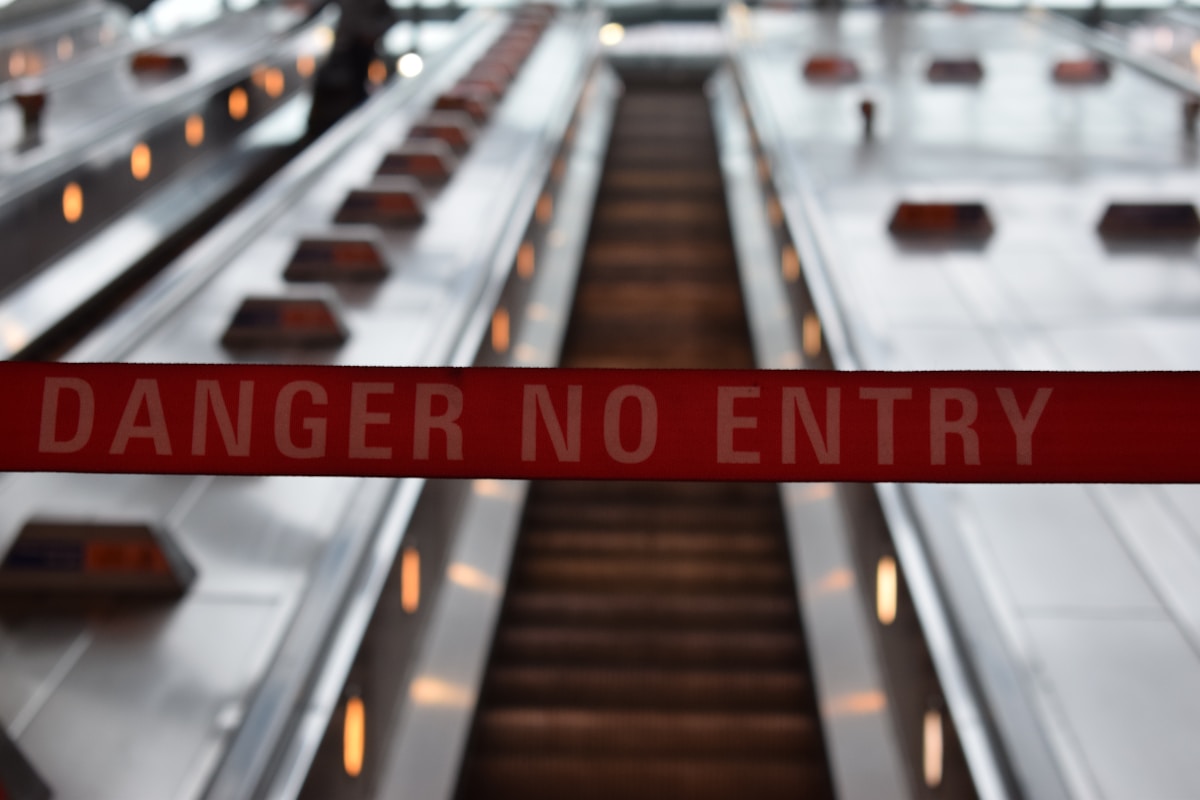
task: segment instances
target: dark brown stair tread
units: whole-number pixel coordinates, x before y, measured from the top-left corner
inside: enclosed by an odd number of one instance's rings
[[[724,204],[692,197],[653,200],[633,199],[611,200],[597,210],[596,219],[603,222],[618,222],[631,220],[652,222],[660,224],[682,221],[697,221],[711,225],[725,224],[727,219]]]
[[[493,800],[617,800],[785,800],[801,800],[826,797],[825,779],[821,766],[809,762],[786,759],[753,759],[739,760],[552,757],[489,757],[477,758],[466,778],[465,797],[478,797]]]
[[[717,318],[712,321],[719,326],[725,323],[730,315],[739,315],[741,296],[715,283],[703,280],[702,276],[682,290],[651,274],[642,279],[642,291],[635,291],[618,281],[598,280],[586,282],[580,286],[577,302],[577,309],[588,316],[589,324],[595,319],[616,316],[622,317],[628,322],[643,314],[654,314],[649,324],[658,323],[662,313],[683,310],[710,314]],[[648,323],[640,322],[634,329],[642,327]]]
[[[715,159],[716,155],[715,144],[710,140],[683,139],[665,142],[647,139],[615,140],[609,147],[607,155],[608,163],[620,167],[636,163],[649,162],[653,164],[691,164],[700,159]]]
[[[725,483],[677,481],[652,482],[634,481],[588,481],[549,480],[535,482],[531,488],[531,498],[536,501],[551,499],[568,499],[575,500],[602,497],[607,501],[636,502],[659,504],[664,502],[707,503],[714,505],[727,505],[731,502],[777,504],[778,492],[776,484],[747,482],[743,483]]]
[[[645,188],[605,186],[600,189],[600,204],[607,206],[608,204],[619,205],[632,202],[647,203],[673,203],[686,202],[698,205],[707,205],[724,208],[725,196],[720,188],[706,188],[658,186]],[[719,246],[719,240],[708,239],[715,246]]]
[[[607,669],[511,666],[498,668],[490,672],[486,692],[491,707],[519,706],[628,709],[654,709],[795,711],[804,709],[809,699],[810,683],[803,673],[791,671],[738,671],[635,669]]]
[[[723,346],[722,336],[712,331],[697,332],[688,337],[687,330],[694,327],[685,314],[671,316],[676,322],[674,331],[666,324],[646,327],[641,333],[645,336],[660,334],[661,341],[651,346],[645,346],[640,354],[646,356],[656,354],[663,358],[669,357],[672,351],[678,353],[681,362],[686,359],[699,360],[698,364],[672,366],[703,368],[730,368],[739,365],[753,366],[734,346]],[[637,353],[636,346],[638,341],[635,333],[622,328],[618,320],[614,319],[605,324],[597,323],[594,330],[610,340],[609,356],[619,357],[612,352],[622,345],[628,345],[630,357]],[[765,513],[747,510],[744,521],[734,519],[735,514],[720,512],[716,526],[728,528],[742,528],[763,522]],[[579,345],[571,358],[607,354],[602,347]],[[677,514],[682,528],[692,528],[700,515],[690,512]],[[669,522],[669,510],[655,515],[655,519]],[[709,348],[710,361],[703,361],[703,348]],[[685,337],[684,343],[675,341],[676,337]],[[637,517],[629,516],[629,522],[636,523]],[[628,512],[618,508],[623,513],[647,513],[639,511]],[[680,333],[679,327],[686,329]]]
[[[672,140],[691,139],[712,141],[712,133],[703,125],[698,125],[695,118],[673,120],[653,119],[633,119],[625,118],[617,121],[613,128],[613,139],[625,141],[643,139],[661,141],[664,137]]]
[[[708,103],[703,95],[683,94],[673,91],[640,89],[636,92],[628,94],[622,99],[620,119],[628,120],[641,119],[652,121],[661,119],[678,120],[689,114],[704,120],[704,128],[710,127]]]
[[[640,630],[625,628],[576,629],[571,627],[513,626],[501,630],[496,638],[495,653],[502,663],[629,665],[688,665],[706,667],[798,668],[802,666],[804,651],[800,639],[791,631],[691,630]]]
[[[816,744],[816,725],[812,717],[803,713],[755,712],[718,712],[518,708],[486,709],[480,716],[477,731],[480,745],[493,754],[510,753],[580,755],[604,755],[702,757],[730,757],[743,756],[800,758]]]
[[[561,366],[582,369],[653,369],[662,368],[663,358],[650,353],[639,357],[617,357],[600,354],[580,354]],[[686,355],[673,355],[672,368],[693,368],[748,369],[753,368],[753,364],[723,360],[716,360],[705,357],[700,353],[689,359]]]
[[[544,554],[626,554],[675,556],[694,555],[722,556],[731,558],[768,556],[776,558],[787,553],[783,540],[778,536],[767,533],[749,532],[730,533],[696,532],[686,533],[667,531],[652,532],[639,530],[600,531],[557,530],[550,529],[530,532],[522,537],[521,545],[526,552]]]
[[[624,103],[617,121],[632,125],[644,125],[650,128],[656,121],[670,118],[677,123],[687,122],[702,130],[711,126],[711,117],[708,110],[704,105],[678,101],[665,95],[654,97],[642,97],[632,98]]]
[[[691,189],[722,190],[720,174],[707,171],[665,167],[649,169],[634,169],[614,168],[606,171],[602,180],[601,191],[609,188],[624,189],[651,189],[659,187],[670,189]]]
[[[693,593],[624,593],[620,594],[588,592],[536,591],[515,588],[508,598],[506,612],[514,622],[575,626],[637,624],[643,626],[672,625],[681,630],[691,627],[712,628],[735,626],[743,630],[781,628],[793,633],[797,619],[794,598],[791,592],[733,594]]]
[[[619,591],[642,588],[665,592],[693,589],[716,591],[755,589],[765,590],[790,587],[791,582],[790,570],[786,560],[695,558],[655,559],[623,556],[597,556],[589,557],[527,554],[514,567],[513,581],[523,587],[555,587],[604,589]]]
[[[597,528],[613,527],[623,529],[633,526],[650,529],[666,528],[673,530],[745,530],[750,531],[767,529],[778,521],[780,512],[773,508],[735,508],[671,505],[661,508],[650,504],[639,506],[627,506],[616,504],[604,504],[540,503],[527,510],[526,519],[535,525],[558,527],[574,527],[582,525]]]
[[[719,274],[713,274],[720,269],[723,255],[721,247],[686,239],[654,242],[594,242],[588,245],[587,258],[596,263],[597,271],[580,282],[586,284],[595,282],[663,280],[689,281],[695,279],[710,281],[721,281]]]
[[[638,343],[643,344],[645,353],[655,352],[669,354],[669,348],[677,348],[682,356],[701,343],[713,347],[713,358],[735,355],[741,350],[726,339],[735,329],[736,318],[726,315],[713,314],[705,315],[702,310],[694,307],[679,307],[662,314],[654,322],[631,329],[625,324],[626,318],[618,312],[597,314],[589,321],[588,332],[592,341],[577,345],[579,352],[604,352],[605,344],[611,354],[638,354]],[[606,340],[604,346],[593,340],[601,335]],[[645,343],[646,337],[655,337],[656,341]]]
[[[720,247],[727,237],[712,216],[697,214],[656,217],[615,211],[593,219],[593,235],[613,239],[619,238],[631,242],[639,242],[649,247],[655,247],[665,242],[680,241],[692,242],[705,246]],[[623,201],[622,206],[626,203],[640,203],[640,201]],[[657,232],[653,237],[648,236],[652,232]]]
[[[687,312],[716,316],[740,318],[741,310],[741,299],[739,295],[730,293],[727,288],[706,284],[702,282],[693,284],[683,290],[672,288],[668,284],[648,281],[641,291],[632,291],[627,287],[607,282],[594,282],[581,287],[578,299],[579,304],[595,316],[620,316],[628,320],[631,316],[641,313],[649,313],[652,308],[658,317],[664,314]]]
[[[578,353],[563,361],[563,367],[594,369],[652,369],[663,368],[666,362],[672,368],[705,369],[752,369],[754,365],[751,359],[725,356],[698,348],[694,351],[681,353],[673,350],[665,354],[655,352],[627,355],[614,355],[603,353]]]
[[[608,164],[616,168],[646,168],[657,169],[666,167],[686,165],[698,155],[694,153],[667,149],[631,148],[609,154]],[[713,157],[706,153],[707,157]]]

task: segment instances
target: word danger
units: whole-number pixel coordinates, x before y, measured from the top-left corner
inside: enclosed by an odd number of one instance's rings
[[[304,474],[455,477],[737,480],[910,480],[945,481],[1192,480],[1200,438],[1192,411],[1200,397],[1195,374],[983,373],[846,373],[811,371],[554,370],[165,365],[12,365],[0,365],[7,386],[19,387],[0,397],[0,435],[9,446],[0,452],[0,469],[227,474]]]

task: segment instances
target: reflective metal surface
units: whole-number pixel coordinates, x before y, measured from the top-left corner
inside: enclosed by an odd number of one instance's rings
[[[28,2],[11,2],[0,8],[0,97],[5,97],[12,87],[9,81],[45,77],[65,67],[92,60],[92,56],[103,51],[124,35],[130,15],[124,9],[98,0],[32,0]]]
[[[0,683],[0,705],[6,725],[61,798],[240,797],[258,792],[288,738],[357,578],[373,558],[387,558],[371,549],[397,484],[378,480],[254,478],[242,479],[11,475],[0,480],[0,540],[3,548],[27,517],[52,507],[59,515],[157,520],[174,535],[200,573],[191,592],[174,607],[95,620],[29,621],[4,628],[0,672],[19,678]],[[549,168],[556,109],[570,109],[593,50],[594,24],[567,17],[549,29],[509,94],[445,188],[427,195],[425,224],[416,231],[384,232],[381,237],[394,272],[378,289],[353,287],[336,292],[351,338],[340,351],[227,353],[219,344],[221,332],[246,294],[302,294],[281,279],[297,237],[328,229],[345,191],[368,183],[382,157],[495,36],[505,21],[502,14],[479,12],[460,22],[460,43],[429,63],[420,80],[394,83],[296,161],[258,197],[166,272],[121,316],[82,345],[73,358],[151,361],[290,361],[351,364],[436,364],[453,360],[482,297],[502,286],[505,275],[492,260],[517,205]]]
[[[857,367],[887,369],[1195,369],[1200,329],[1190,313],[1200,296],[1193,243],[1106,246],[1094,228],[1108,203],[1116,199],[1195,198],[1196,150],[1182,130],[1180,93],[1119,63],[1107,85],[1067,88],[1049,81],[1052,62],[1080,51],[1032,18],[924,13],[901,16],[862,11],[835,18],[763,12],[730,18],[740,37],[738,67],[756,97],[752,113],[763,122],[789,225],[818,250],[802,260],[829,292],[819,301],[828,326],[836,316],[845,324],[844,352]],[[1200,685],[1196,584],[1181,578],[1200,569],[1200,531],[1188,511],[1198,493],[1191,487],[1018,486],[903,487],[888,508],[894,527],[911,514],[954,611],[954,617],[1026,795],[1040,797],[1188,797],[1200,792],[1200,773],[1180,742],[1195,741]],[[985,246],[917,248],[901,245],[887,231],[889,217],[900,199],[984,202],[997,230]],[[833,49],[858,58],[865,81],[840,88],[813,87],[798,77],[803,57]],[[977,87],[930,85],[923,65],[949,51],[978,55],[986,75]],[[864,139],[858,104],[866,96],[878,104],[876,135]]]
[[[47,95],[43,134],[36,146],[0,146],[0,160],[7,159],[7,172],[0,166],[0,235],[8,245],[0,276],[0,357],[10,358],[41,342],[46,335],[130,273],[144,258],[198,218],[305,132],[311,74],[325,59],[336,11],[331,9],[299,25],[301,15],[277,9],[237,13],[158,44],[188,54],[189,72],[172,80],[138,79],[129,71],[134,44],[124,41],[56,73],[45,84]],[[245,100],[245,113],[235,120],[227,108],[238,91]],[[306,58],[312,70],[299,68]]]
[[[37,146],[22,148],[20,122],[12,113],[0,115],[0,199],[4,201],[51,175],[63,171],[62,159],[70,157],[77,161],[104,152],[103,139],[120,131],[136,140],[137,135],[177,113],[177,106],[204,96],[212,83],[226,81],[232,71],[248,72],[266,42],[283,35],[304,20],[304,16],[279,4],[228,16],[173,37],[147,42],[128,42],[112,48],[75,69],[63,70],[39,82],[48,94]],[[131,69],[132,54],[139,49],[157,50],[186,58],[187,71],[176,77],[148,73],[138,77]]]

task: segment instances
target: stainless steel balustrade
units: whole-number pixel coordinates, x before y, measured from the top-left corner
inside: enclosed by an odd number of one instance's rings
[[[48,84],[45,141],[30,150],[6,148],[0,153],[0,233],[9,247],[0,270],[0,357],[13,358],[37,347],[53,332],[130,275],[141,260],[167,242],[303,134],[311,75],[324,62],[337,12],[330,8],[304,23],[299,15],[275,7],[236,14],[165,42],[189,58],[188,74],[143,86],[128,72],[132,45],[116,47]],[[242,118],[231,118],[230,96],[240,92],[246,103]],[[273,82],[269,87],[262,78],[269,73]]]
[[[1171,311],[1194,300],[1190,278],[1190,248],[1152,243],[1110,250],[1094,228],[1106,204],[1119,198],[1193,197],[1194,152],[1183,143],[1180,94],[1119,61],[1108,85],[1064,88],[1050,83],[1051,65],[1080,46],[1038,16],[920,12],[887,22],[863,10],[820,21],[764,11],[729,16],[741,44],[734,59],[833,362],[840,368],[1030,368],[1037,369],[1194,368],[1194,324]],[[1194,507],[1194,487],[878,485],[875,489],[979,790],[1033,797],[1171,796],[1195,790],[1195,770],[1174,744],[1194,733],[1194,714],[1178,704],[1199,685],[1194,585],[1180,576],[1196,569],[1195,533],[1176,509]],[[906,250],[888,238],[887,215],[909,195],[986,202],[998,232],[986,248]],[[800,53],[821,29],[837,37],[838,49],[866,63],[864,84],[822,93],[797,87]],[[920,69],[948,38],[981,56],[987,76],[976,88],[927,88]],[[877,103],[882,123],[867,143],[852,104],[868,93]],[[1137,702],[1112,702],[1133,685]]]
[[[139,517],[161,521],[193,559],[199,574],[192,591],[174,607],[102,620],[32,621],[7,633],[0,669],[13,679],[0,686],[0,715],[60,798],[289,796],[311,755],[311,733],[329,711],[321,689],[337,682],[364,622],[358,613],[390,566],[421,482],[343,479],[13,475],[0,479],[0,538],[7,542],[26,517],[50,505],[62,515]],[[328,230],[345,191],[367,184],[385,154],[499,33],[508,14],[479,10],[460,21],[458,44],[430,57],[419,80],[395,81],[281,172],[251,201],[149,285],[124,311],[68,355],[74,360],[215,361],[246,360],[349,364],[451,364],[481,330],[480,309],[502,289],[512,260],[496,258],[520,239],[511,220],[527,218],[551,164],[559,137],[591,66],[598,19],[564,14],[546,33],[450,182],[426,196],[426,222],[417,230],[380,233],[393,275],[380,286],[335,288],[351,337],[340,351],[230,353],[218,345],[222,330],[243,296],[250,293],[305,294],[282,280],[283,270],[298,237]]]

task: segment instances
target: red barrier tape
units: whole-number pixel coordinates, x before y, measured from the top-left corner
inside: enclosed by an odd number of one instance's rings
[[[1034,482],[1200,482],[1200,373],[1038,373],[1002,372],[891,373],[796,371],[694,371],[369,368],[295,366],[0,363],[0,470],[218,474],[813,481]]]

